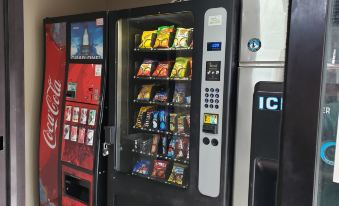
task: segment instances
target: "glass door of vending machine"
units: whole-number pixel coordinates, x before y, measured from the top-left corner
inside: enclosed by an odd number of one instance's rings
[[[181,12],[154,16],[147,16],[136,18],[122,19],[117,22],[118,32],[118,39],[122,40],[118,42],[117,73],[117,96],[121,98],[117,99],[117,131],[118,146],[123,148],[116,158],[116,170],[147,179],[183,188],[188,188],[188,174],[184,172],[189,170],[189,162],[191,99],[193,36],[193,16],[191,12]]]
[[[224,89],[224,78],[231,86],[232,70],[231,63],[235,60],[228,56],[233,49],[232,33],[235,32],[233,14],[235,6],[234,2],[229,2],[225,5],[218,5],[212,8],[210,3],[201,3],[202,8],[195,7],[191,1],[172,4],[114,12],[110,16],[110,56],[109,95],[109,125],[106,129],[106,140],[109,144],[110,152],[108,167],[108,189],[109,205],[175,205],[179,206],[190,205],[204,205],[208,204],[223,205],[229,201],[228,158],[230,137],[226,133],[230,131],[222,126],[225,120],[227,125],[230,116],[228,112],[231,87]],[[226,42],[226,30],[229,38]],[[220,6],[228,7],[228,11]]]

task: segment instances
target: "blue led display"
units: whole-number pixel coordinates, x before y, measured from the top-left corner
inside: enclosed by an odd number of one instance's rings
[[[221,47],[222,43],[220,42],[208,42],[207,45],[207,50],[210,51],[220,51],[221,49]]]

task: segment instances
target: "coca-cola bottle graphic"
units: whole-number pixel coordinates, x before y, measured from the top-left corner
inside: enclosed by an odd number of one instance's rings
[[[81,51],[81,55],[85,56],[89,56],[90,54],[90,37],[88,32],[88,28],[87,25],[84,29],[84,32],[82,40]]]

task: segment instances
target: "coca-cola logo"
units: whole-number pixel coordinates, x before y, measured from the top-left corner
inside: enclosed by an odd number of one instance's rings
[[[46,143],[51,149],[55,149],[57,141],[57,136],[56,132],[58,127],[58,118],[59,112],[60,100],[62,85],[61,81],[54,80],[53,82],[50,77],[49,75],[48,82],[48,87],[46,91],[46,102],[48,111],[47,114],[46,128],[43,131],[43,135]]]

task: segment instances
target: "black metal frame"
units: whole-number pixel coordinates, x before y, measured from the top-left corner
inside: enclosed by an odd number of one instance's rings
[[[96,137],[93,144],[94,148],[93,153],[94,158],[93,171],[92,171],[61,161],[61,152],[62,138],[59,138],[59,142],[60,148],[58,156],[58,180],[59,202],[61,205],[62,189],[62,165],[78,170],[78,171],[93,175],[92,193],[93,197],[92,206],[100,206],[105,204],[107,197],[106,188],[101,186],[106,184],[107,158],[102,156],[102,146],[104,142],[104,137],[101,125],[104,125],[106,121],[104,117],[105,109],[104,107],[105,103],[106,79],[107,73],[108,41],[107,37],[108,32],[107,27],[108,22],[107,17],[107,12],[99,12],[75,15],[66,16],[49,18],[45,18],[43,24],[57,23],[66,22],[66,56],[65,83],[64,88],[66,88],[69,64],[102,64],[102,76],[101,89],[102,99],[100,100],[99,109],[101,111],[99,114],[99,119],[97,127]],[[75,23],[89,21],[94,21],[98,18],[103,18],[104,20],[103,32],[104,50],[103,59],[95,60],[90,59],[76,60],[70,58],[71,28],[71,23]],[[62,114],[63,114],[66,100],[66,95],[63,99]],[[45,38],[44,41],[44,55],[45,51]],[[61,121],[63,125],[63,115],[62,117]],[[44,83],[42,81],[42,87],[44,87]],[[44,66],[46,62],[44,57]],[[59,133],[62,137],[62,132]],[[44,27],[44,33],[46,32]]]
[[[5,141],[6,177],[6,191],[1,191],[0,193],[5,194],[6,198],[6,205],[25,205],[25,143],[24,96],[24,53],[23,49],[24,45],[23,38],[23,0],[15,0],[11,1],[7,0],[2,0],[0,8],[2,9],[1,28],[1,36],[2,40],[1,44],[2,68],[5,73],[5,84],[1,94],[5,101],[5,132],[4,137]]]
[[[212,198],[201,195],[198,189],[198,164],[199,138],[192,138],[190,150],[190,178],[189,182],[190,186],[187,190],[183,190],[166,185],[148,181],[144,179],[133,177],[114,171],[114,150],[112,146],[108,164],[108,205],[119,205],[118,203],[126,205],[136,203],[141,206],[146,204],[152,206],[162,205],[166,206],[203,205],[229,205],[231,200],[232,176],[234,123],[235,117],[236,81],[237,77],[236,72],[237,62],[238,32],[238,22],[240,1],[223,1],[219,0],[211,1],[202,1],[182,2],[134,9],[111,12],[109,16],[109,50],[108,95],[108,126],[115,126],[115,108],[116,96],[115,73],[115,42],[116,38],[115,29],[115,24],[118,19],[130,18],[163,13],[174,13],[182,11],[189,11],[193,13],[195,26],[194,35],[194,40],[195,44],[193,53],[194,63],[199,68],[202,63],[202,47],[203,31],[204,13],[209,8],[223,7],[227,8],[228,15],[227,34],[228,40],[226,48],[226,68],[229,68],[226,73],[225,82],[226,93],[224,99],[225,104],[224,111],[225,112],[223,130],[225,143],[223,146],[221,192],[218,198]],[[195,88],[192,95],[191,120],[191,131],[191,137],[199,137],[199,126],[201,74],[194,72],[191,86]]]
[[[281,143],[280,163],[278,189],[278,206],[311,206],[313,202],[313,193],[315,173],[316,144],[317,142],[322,84],[323,62],[326,29],[327,23],[327,8],[328,0],[321,1],[317,0],[294,0],[290,2],[290,13],[287,52],[287,69],[285,75],[285,87],[284,108]]]

